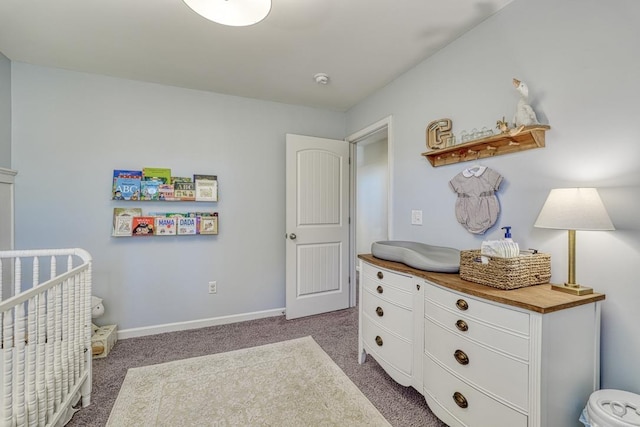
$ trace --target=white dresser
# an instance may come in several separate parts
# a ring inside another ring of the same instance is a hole
[[[360,255],[360,363],[370,354],[399,384],[413,387],[422,393],[434,414],[450,426],[489,427],[560,427],[581,426],[578,418],[591,393],[599,387],[599,346],[600,302],[605,297],[601,294],[578,297],[551,290],[548,284],[505,291],[461,280],[457,274],[431,273],[413,269],[403,264],[380,260],[368,255]]]

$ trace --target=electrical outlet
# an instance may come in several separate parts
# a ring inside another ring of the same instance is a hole
[[[422,210],[412,210],[411,215],[411,224],[414,225],[422,225],[422,214],[423,214]]]
[[[209,294],[213,294],[217,293],[217,282],[215,281],[210,281],[208,285],[209,293]]]

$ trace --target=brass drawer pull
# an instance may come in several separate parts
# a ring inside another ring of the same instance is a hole
[[[468,304],[465,300],[461,299],[458,299],[456,302],[456,306],[459,310],[464,311],[465,311],[469,308]]]
[[[458,321],[457,319],[455,326],[456,324],[457,329],[463,332],[469,331],[468,330],[468,324],[463,320],[459,319]]]
[[[382,272],[380,270],[377,274],[378,279],[383,279],[384,276]]]
[[[464,351],[458,349],[454,352],[454,356],[457,362],[462,365],[468,365],[469,363],[469,359],[465,352],[462,352]]]
[[[375,340],[377,345],[380,346],[382,346],[383,345],[383,341],[381,337],[380,336],[376,336]]]
[[[384,312],[382,308],[381,307],[377,307],[376,310],[377,315],[381,317],[384,315]]]
[[[383,287],[379,285],[376,289],[379,294],[382,294],[383,292]]]
[[[468,407],[468,402],[466,398],[459,392],[455,392],[452,397],[455,402],[459,407],[464,409]]]

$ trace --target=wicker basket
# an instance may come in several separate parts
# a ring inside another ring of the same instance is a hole
[[[460,256],[460,277],[465,280],[505,290],[514,289],[544,283],[548,283],[551,277],[550,255],[541,253],[522,255],[512,258],[504,258],[488,256],[481,256],[480,250],[462,250]],[[481,257],[485,257],[489,263],[482,263]]]

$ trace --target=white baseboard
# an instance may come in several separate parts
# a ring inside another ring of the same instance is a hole
[[[117,334],[119,340],[124,339],[152,335],[163,333],[187,330],[239,322],[283,315],[285,311],[285,308],[276,309],[256,312],[205,319],[144,327],[119,330]]]

